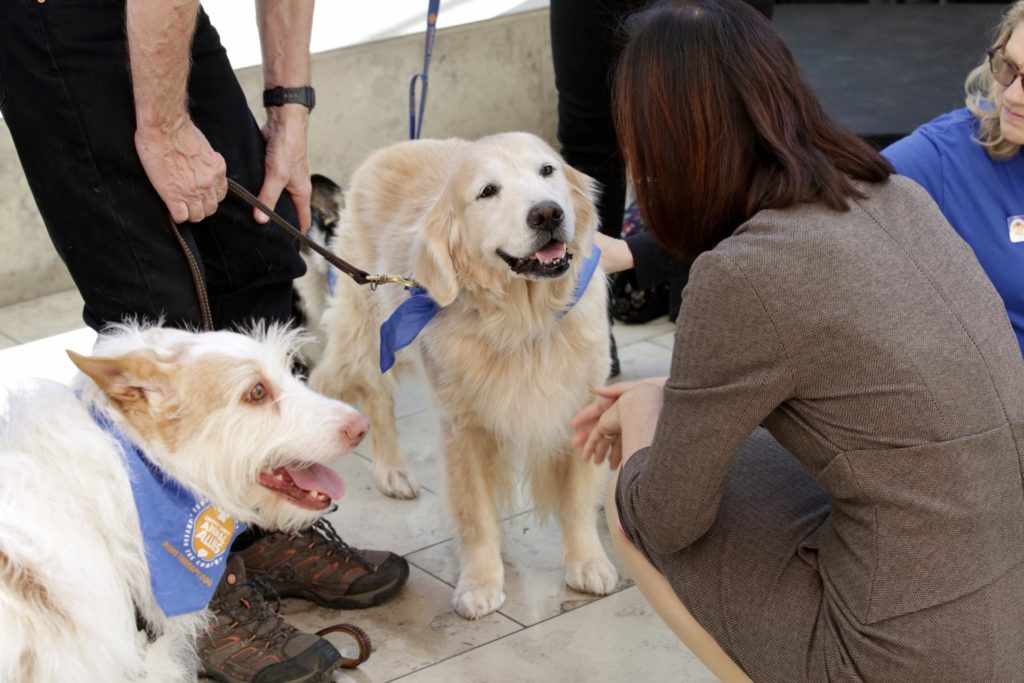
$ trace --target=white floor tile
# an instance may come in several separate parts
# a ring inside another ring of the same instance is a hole
[[[671,363],[671,350],[648,341],[639,341],[619,350],[619,355],[621,366],[621,376],[615,381],[625,381],[650,377],[662,377],[668,375]]]
[[[675,328],[666,315],[644,324],[638,325],[625,324],[616,321],[612,328],[616,341],[620,349],[633,343],[669,332],[673,332]]]
[[[669,682],[712,683],[717,680],[675,637],[656,616],[636,588],[632,587],[557,618],[544,622],[462,655],[400,679],[401,683],[627,683],[665,683]]]
[[[83,302],[76,289],[62,292],[0,308],[0,332],[20,343],[24,343],[73,330],[83,326],[82,314]]]
[[[675,334],[673,331],[650,338],[648,341],[671,350],[674,344]]]
[[[496,613],[472,622],[464,620],[451,610],[449,602],[451,588],[437,579],[418,569],[412,567],[409,582],[397,596],[384,605],[364,610],[344,612],[316,607],[311,603],[299,600],[284,600],[284,614],[290,623],[303,630],[316,631],[334,623],[352,623],[365,630],[373,643],[374,653],[358,670],[336,674],[334,681],[356,681],[363,683],[388,681],[488,643],[520,629],[519,625]],[[354,656],[356,650],[347,637],[335,633],[328,638],[347,656]]]
[[[504,565],[506,577],[506,601],[499,612],[527,626],[552,618],[598,599],[598,596],[581,593],[569,588],[564,581],[560,527],[554,520],[543,524],[529,511],[502,523]],[[452,585],[456,585],[459,574],[458,559],[454,542],[448,542],[410,555],[406,559]],[[602,543],[619,572],[620,579],[616,591],[632,585],[619,558],[614,553],[602,513],[599,526]]]

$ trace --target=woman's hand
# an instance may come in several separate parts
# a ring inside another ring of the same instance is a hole
[[[634,268],[634,259],[631,251],[625,240],[612,237],[598,232],[594,237],[594,244],[601,249],[600,265],[604,272],[610,274],[627,270]]]
[[[581,410],[569,422],[574,431],[571,442],[574,447],[582,447],[582,457],[585,462],[591,460],[599,466],[607,458],[612,469],[617,468],[622,460],[623,449],[621,416],[619,402],[629,392],[638,390],[646,396],[657,395],[658,408],[652,411],[655,425],[660,407],[660,394],[666,378],[649,378],[627,382],[623,382],[595,388],[598,399]],[[628,423],[633,423],[635,408],[630,405]],[[649,406],[649,398],[643,402]],[[628,400],[631,405],[636,401]],[[649,430],[643,429],[644,435]]]

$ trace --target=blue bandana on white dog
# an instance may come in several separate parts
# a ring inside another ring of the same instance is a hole
[[[439,307],[424,288],[407,288],[411,296],[402,303],[380,327],[380,366],[382,374],[386,372],[394,365],[396,352],[409,345],[429,322],[435,317],[439,310]],[[601,251],[595,244],[590,255],[583,265],[572,302],[558,317],[565,315],[583,295],[599,263]]]
[[[227,556],[233,540],[246,527],[205,499],[198,499],[185,488],[156,468],[105,414],[92,405],[90,411],[95,422],[118,442],[125,456],[134,499],[140,521],[145,553],[151,575],[151,585],[157,604],[168,618],[205,609],[225,569]]]

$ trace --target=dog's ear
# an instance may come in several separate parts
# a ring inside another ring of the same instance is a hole
[[[596,209],[596,202],[599,192],[597,181],[575,169],[566,163],[564,167],[565,173],[571,192],[571,198],[576,219],[575,229],[577,234],[592,235],[598,228],[599,218]]]
[[[111,401],[125,413],[143,410],[148,411],[169,395],[171,384],[166,371],[154,352],[150,350],[139,351],[116,357],[88,357],[67,349],[66,353],[79,370],[92,379]]]
[[[457,296],[459,291],[454,263],[452,256],[452,249],[456,234],[456,213],[445,192],[438,200],[422,224],[417,238],[414,255],[414,277],[429,293],[431,297],[441,307],[451,304]]]

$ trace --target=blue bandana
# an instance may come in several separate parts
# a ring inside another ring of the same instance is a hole
[[[137,446],[129,441],[108,416],[91,406],[90,411],[95,422],[118,442],[124,454],[129,471],[133,495],[140,522],[153,593],[159,607],[169,618],[206,609],[225,569],[227,556],[233,540],[246,527],[206,499],[199,499],[152,464]]]
[[[382,374],[386,372],[394,365],[396,352],[411,344],[418,334],[438,313],[439,307],[424,288],[407,288],[411,296],[401,304],[380,327],[380,366]],[[560,313],[559,317],[563,316],[579,301],[586,289],[599,263],[601,251],[595,244],[590,255],[583,265],[573,299],[568,308]]]

